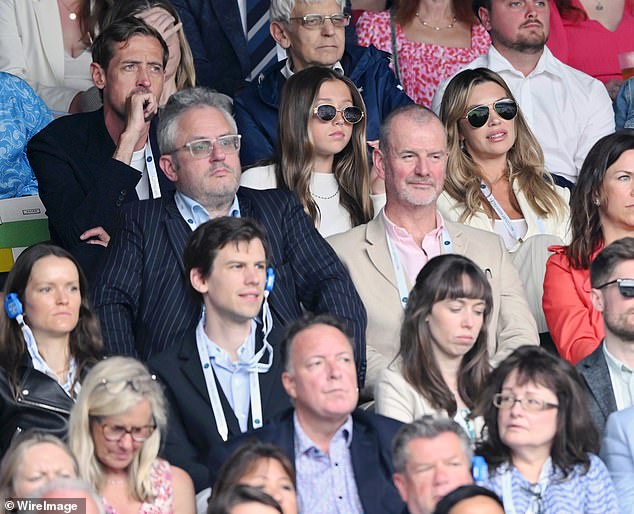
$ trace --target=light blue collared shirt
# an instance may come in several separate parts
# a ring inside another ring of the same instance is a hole
[[[177,207],[181,215],[193,232],[200,225],[211,219],[211,217],[203,206],[197,202],[181,192],[177,191],[174,196]],[[241,217],[239,203],[236,195],[228,212],[228,216],[235,217]]]
[[[355,479],[350,452],[350,447],[353,435],[353,421],[350,415],[347,420],[331,439],[328,454],[321,451],[302,429],[295,412],[294,417],[294,430],[295,464],[297,472],[298,512],[312,513],[347,514],[362,514],[363,510]]]

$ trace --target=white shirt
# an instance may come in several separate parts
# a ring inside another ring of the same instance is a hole
[[[589,150],[599,138],[613,132],[615,128],[612,104],[606,89],[602,83],[590,76],[567,65],[555,58],[546,46],[534,70],[526,77],[519,71],[491,45],[488,53],[477,58],[463,69],[488,68],[497,73],[505,80],[516,99],[529,126],[534,133],[544,152],[546,169],[552,173],[562,176],[574,183]],[[441,83],[432,101],[432,110],[439,114],[442,97],[450,78]]]

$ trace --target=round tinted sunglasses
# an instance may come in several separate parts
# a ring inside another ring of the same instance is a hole
[[[474,107],[469,110],[464,118],[468,120],[469,124],[474,128],[479,128],[485,125],[489,118],[490,112],[489,106],[492,106],[496,113],[502,118],[506,120],[513,120],[517,114],[518,110],[516,102],[510,99],[503,99],[487,105],[479,105]]]
[[[341,112],[344,120],[348,123],[355,124],[361,121],[364,117],[364,113],[361,108],[354,106],[349,106],[342,109],[338,109],[333,105],[327,104],[323,104],[313,108],[313,114],[317,116],[321,120],[326,122],[331,121],[335,118],[338,112]]]

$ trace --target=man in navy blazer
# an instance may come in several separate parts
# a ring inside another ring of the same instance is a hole
[[[590,277],[591,287],[590,296],[593,307],[603,314],[605,337],[603,341],[594,352],[579,362],[576,367],[583,379],[587,392],[588,405],[594,422],[601,434],[604,429],[607,418],[611,413],[634,405],[634,393],[629,385],[634,367],[634,321],[632,314],[634,305],[634,238],[628,237],[615,241],[603,249],[590,266]]]
[[[230,438],[251,428],[259,428],[272,417],[291,406],[281,382],[280,330],[273,331],[267,318],[268,301],[264,299],[274,287],[273,268],[267,268],[268,246],[263,229],[252,218],[220,217],[203,224],[194,231],[184,251],[185,270],[192,287],[204,302],[205,312],[197,327],[181,341],[151,359],[147,365],[161,378],[170,407],[170,413],[164,455],[169,462],[186,470],[195,483],[196,492],[211,486],[206,460],[211,450]],[[264,300],[263,319],[255,320]]]
[[[347,320],[355,334],[355,351],[361,381],[365,367],[365,311],[347,272],[335,254],[318,233],[294,194],[279,190],[257,191],[238,187],[240,171],[239,157],[240,139],[230,112],[230,98],[200,87],[179,92],[172,96],[162,111],[158,133],[162,154],[160,164],[167,177],[176,184],[177,193],[160,199],[133,204],[122,211],[121,231],[111,241],[94,289],[94,303],[100,319],[106,348],[109,353],[133,355],[145,360],[180,340],[195,326],[200,317],[200,302],[189,292],[181,254],[192,230],[207,219],[229,215],[254,218],[264,226],[270,243],[270,262],[276,273],[276,283],[270,297],[273,322],[284,326],[299,316],[303,310],[334,313]]]
[[[73,253],[88,276],[92,276],[116,225],[118,211],[123,204],[141,198],[153,198],[174,187],[157,168],[159,152],[155,139],[155,127],[152,120],[158,109],[158,102],[163,88],[164,68],[168,58],[168,49],[160,34],[141,20],[130,18],[114,24],[102,32],[93,45],[92,77],[103,96],[103,108],[95,112],[65,116],[54,121],[32,139],[28,145],[28,157],[38,180],[39,193],[46,208],[52,241]]]
[[[295,464],[299,511],[308,513],[375,514],[401,513],[405,506],[392,481],[393,469],[390,447],[393,439],[402,423],[379,415],[355,409],[358,399],[358,392],[351,340],[344,325],[333,316],[307,314],[291,325],[288,329],[283,348],[284,361],[283,384],[295,407],[262,428],[234,439],[220,452],[210,455],[210,469],[214,478],[221,462],[246,439],[253,438],[278,445]]]
[[[613,480],[622,514],[634,514],[634,406],[621,411],[615,412],[610,415],[607,422],[600,453],[601,458],[605,463]]]

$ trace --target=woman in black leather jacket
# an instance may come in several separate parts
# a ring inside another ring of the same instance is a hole
[[[75,259],[65,250],[53,245],[42,244],[31,247],[21,254],[8,276],[5,285],[5,307],[0,314],[0,456],[4,454],[15,433],[34,428],[65,438],[69,414],[80,388],[81,379],[101,355],[102,343],[97,319],[88,303],[87,282]]]

